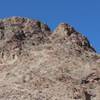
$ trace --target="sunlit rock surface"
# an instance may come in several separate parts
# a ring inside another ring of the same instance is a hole
[[[78,32],[72,27],[68,24],[62,23],[52,32],[48,26],[39,21],[31,19],[19,17],[10,17],[12,18],[2,19],[0,21],[0,100],[100,100],[100,55],[96,53],[95,49],[92,47],[87,38]]]

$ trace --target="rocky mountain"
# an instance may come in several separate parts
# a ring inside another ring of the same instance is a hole
[[[48,26],[40,21],[26,18],[18,17],[10,17],[12,18],[1,19],[0,22],[0,100],[100,100],[100,55],[96,53],[95,49],[92,47],[87,38],[80,33],[75,30],[74,28],[67,24],[63,23],[62,23],[52,32]]]

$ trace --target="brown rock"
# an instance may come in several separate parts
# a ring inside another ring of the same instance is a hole
[[[82,35],[69,25],[64,23],[63,23],[59,25],[58,26],[54,32],[51,32],[49,27],[39,21],[26,18],[18,17],[11,17],[13,18],[4,19],[0,21],[0,100],[99,100],[100,98],[100,55],[96,53],[94,49],[90,44],[88,40],[85,36]]]

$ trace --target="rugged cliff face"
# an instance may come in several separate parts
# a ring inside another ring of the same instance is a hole
[[[61,24],[52,32],[48,26],[44,24],[39,21],[26,18],[18,17],[11,17],[13,18],[4,19],[0,20],[0,100],[100,100],[100,55],[96,53],[95,49],[92,47],[87,38],[75,30],[74,28],[67,24],[63,23]]]

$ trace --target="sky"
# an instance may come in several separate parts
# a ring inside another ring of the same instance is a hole
[[[37,19],[47,24],[48,24],[52,31],[56,28],[58,24],[64,22],[69,24],[73,26],[76,30],[80,32],[84,35],[88,37],[89,40],[98,53],[100,53],[100,0],[0,0],[0,18],[5,18],[13,16],[17,16],[26,17],[30,18]]]

